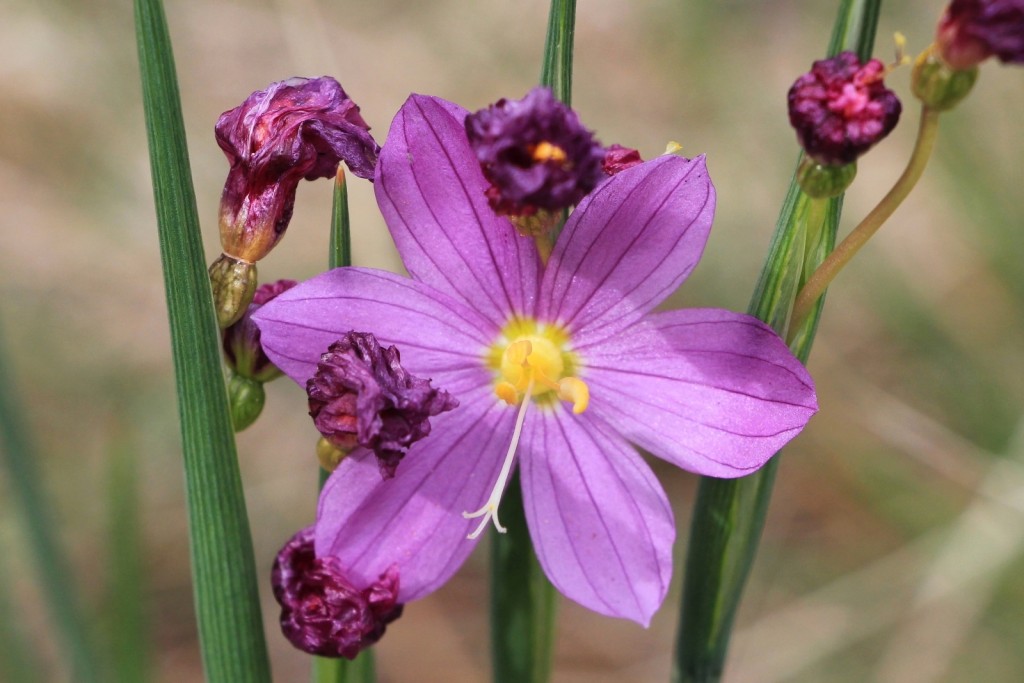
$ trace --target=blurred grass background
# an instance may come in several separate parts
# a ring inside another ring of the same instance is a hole
[[[987,64],[971,98],[944,119],[936,156],[917,191],[833,288],[811,364],[823,409],[784,457],[762,549],[739,619],[727,681],[855,682],[1019,681],[1024,667],[1024,250],[1020,173],[1024,150],[1024,71]],[[129,654],[159,682],[202,680],[192,612],[177,419],[130,5],[112,0],[7,0],[0,25],[0,310],[19,394],[41,450],[45,484],[99,641],[140,606],[152,646]],[[706,153],[719,198],[717,221],[702,264],[672,303],[745,309],[798,151],[784,114],[786,89],[824,50],[836,2],[658,0],[641,3],[581,0],[578,13],[574,106],[605,143],[620,142],[653,157],[676,139],[688,154]],[[212,136],[216,116],[275,79],[330,74],[340,79],[382,142],[392,116],[410,91],[441,95],[475,110],[503,96],[520,97],[537,79],[547,11],[546,2],[349,2],[322,0],[187,0],[167,3],[208,256],[219,253],[215,216],[227,165]],[[314,438],[300,389],[284,380],[270,385],[264,417],[238,438],[276,681],[306,681],[307,660],[279,636],[268,576],[274,553],[291,534],[314,518]],[[381,681],[482,681],[488,672],[484,554],[479,552],[444,590],[407,608],[378,648]],[[648,631],[562,603],[555,682],[666,681],[676,616],[677,587]],[[19,666],[40,672],[38,680],[65,681],[7,482],[0,479],[0,678]],[[289,237],[260,265],[261,279],[306,278],[325,268],[331,188],[325,181],[301,186]],[[865,213],[898,176],[912,145],[917,112],[905,67],[887,79],[905,102],[904,121],[894,134],[861,162],[857,182],[847,196],[843,231]],[[400,269],[367,182],[350,186],[356,264]],[[929,43],[941,6],[937,0],[884,5],[876,55],[891,62],[893,30],[905,32],[912,55]],[[134,521],[142,536],[142,602],[114,586],[112,563]],[[657,467],[676,508],[682,554],[695,481],[691,475]],[[134,472],[138,502],[124,497]]]

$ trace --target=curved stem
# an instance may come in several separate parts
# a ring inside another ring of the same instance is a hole
[[[815,271],[797,296],[791,320],[790,330],[798,330],[815,303],[836,276],[893,213],[909,194],[920,178],[929,160],[937,137],[939,112],[922,106],[920,125],[914,150],[905,170],[888,193],[851,233],[847,236]]]

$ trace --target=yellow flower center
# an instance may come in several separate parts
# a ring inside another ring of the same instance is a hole
[[[550,338],[535,334],[528,334],[519,337],[507,346],[501,356],[498,379],[494,387],[497,396],[511,405],[515,405],[528,396],[535,400],[553,393],[558,398],[572,403],[574,413],[579,414],[585,410],[589,401],[589,391],[587,385],[577,377],[564,376],[566,365],[563,353]]]
[[[510,405],[519,405],[513,436],[501,470],[487,502],[474,513],[463,512],[465,518],[483,518],[469,538],[476,538],[491,520],[500,533],[507,531],[500,523],[497,516],[498,506],[511,470],[527,409],[530,404],[549,405],[558,400],[569,402],[575,414],[583,413],[589,402],[589,387],[573,373],[580,364],[575,354],[568,349],[568,334],[557,326],[543,326],[532,320],[516,320],[507,325],[498,341],[489,350],[487,362],[496,372],[494,389],[496,396]]]

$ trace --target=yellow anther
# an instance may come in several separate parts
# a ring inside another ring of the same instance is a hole
[[[519,401],[519,393],[513,385],[507,382],[498,382],[495,386],[495,393],[499,399],[511,405],[516,405]]]
[[[681,144],[675,141],[671,141],[667,143],[664,155],[673,155],[681,152],[683,148]]]
[[[541,162],[553,161],[559,163],[564,162],[567,158],[567,153],[561,148],[546,141],[538,144],[533,148],[532,154],[534,161]]]
[[[567,377],[560,380],[557,394],[560,399],[566,401],[571,401],[573,405],[573,413],[578,415],[587,409],[589,402],[589,389],[586,383],[575,377]]]

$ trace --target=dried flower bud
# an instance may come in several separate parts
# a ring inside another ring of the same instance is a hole
[[[225,253],[248,262],[258,261],[270,251],[284,233],[290,220],[299,181],[335,176],[338,163],[343,160],[357,177],[372,178],[379,150],[355,104],[332,77],[314,79],[294,78],[273,84],[265,90],[252,93],[242,105],[222,114],[216,125],[216,139],[231,164],[221,200],[220,227],[222,246]]]
[[[307,653],[321,656],[353,658],[362,650],[376,642],[383,636],[387,625],[401,615],[404,606],[397,603],[399,580],[397,565],[393,565],[370,586],[359,589],[346,577],[337,558],[330,556],[317,558],[314,551],[314,526],[300,531],[287,542],[276,557],[271,576],[274,596],[282,608],[280,621],[283,634],[297,648]]]
[[[433,388],[428,380],[413,377],[401,367],[399,351],[393,346],[383,350],[372,334],[350,332],[329,347],[318,364],[316,373],[307,383],[310,413],[318,430],[331,444],[346,452],[360,445],[376,453],[383,478],[390,478],[410,445],[430,433],[429,418],[456,407],[459,402],[446,392]]]
[[[539,211],[556,212],[576,204],[605,177],[601,166],[606,152],[590,131],[583,127],[574,111],[556,99],[548,88],[534,88],[521,100],[501,99],[495,104],[468,116],[465,122],[467,134],[487,180],[491,183],[487,195],[491,207],[499,214],[514,216],[529,216]]]
[[[812,70],[798,79],[788,93],[789,116],[801,145],[809,156],[824,165],[842,165],[851,163],[891,132],[898,121],[902,107],[896,95],[884,86],[885,67],[880,61],[873,59],[862,65],[855,53],[847,51],[831,58],[814,62]]]
[[[638,150],[625,147],[618,144],[613,144],[605,149],[605,154],[602,164],[603,171],[608,175],[612,175],[637,165],[644,163]]]
[[[1005,63],[1024,64],[1024,0],[953,0],[947,8],[937,28],[936,42],[941,59],[954,70],[968,70],[993,55]]]
[[[278,281],[260,286],[254,293],[253,300],[240,318],[223,331],[222,344],[227,364],[237,375],[264,383],[282,375],[277,368],[266,355],[260,343],[260,330],[252,320],[252,316],[261,306],[297,284],[294,280],[278,280]]]

